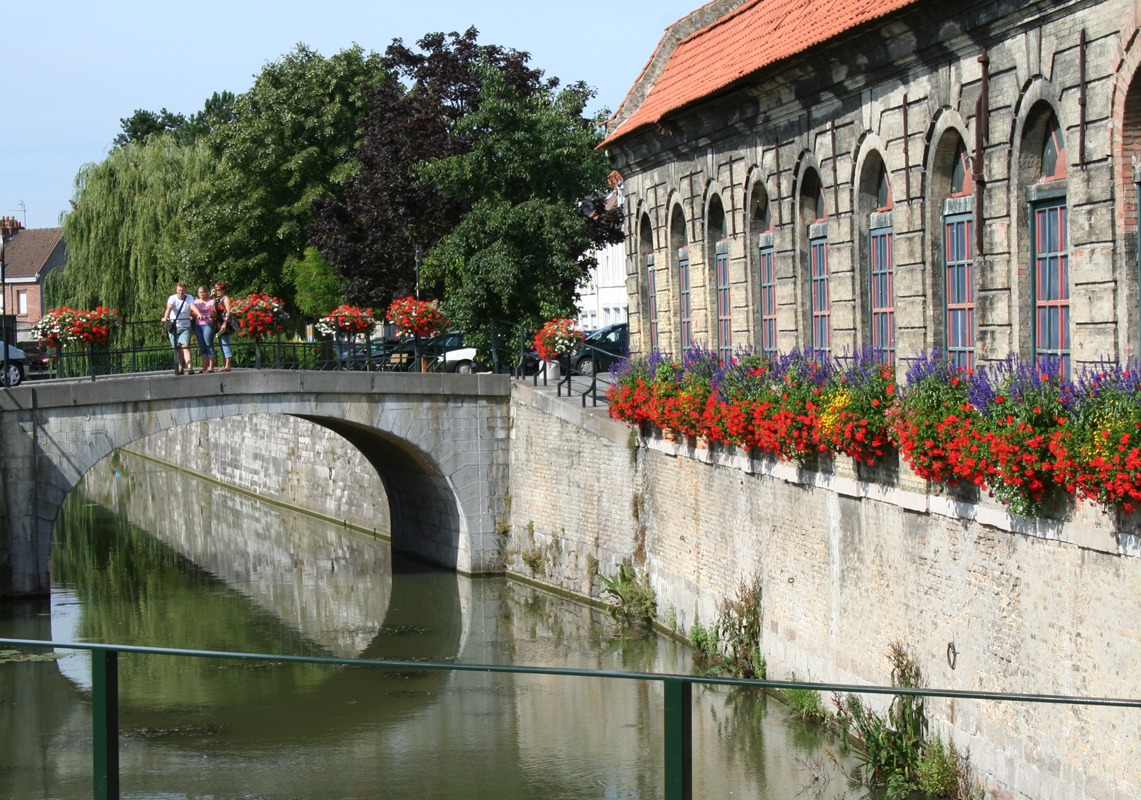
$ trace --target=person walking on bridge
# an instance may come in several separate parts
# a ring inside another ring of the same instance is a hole
[[[217,322],[217,341],[221,348],[224,359],[224,365],[219,371],[229,372],[231,368],[233,352],[232,352],[230,335],[234,332],[234,322],[230,317],[229,309],[232,302],[227,292],[227,285],[225,281],[217,281],[214,285],[213,294],[215,298],[215,306]]]
[[[194,328],[198,341],[202,367],[200,371],[204,373],[213,373],[216,360],[214,344],[216,326],[216,313],[215,300],[209,297],[209,290],[203,285],[198,287],[197,298],[191,305],[191,312],[194,318]]]
[[[161,320],[167,326],[168,336],[172,346],[176,352],[176,375],[182,375],[184,370],[189,373],[193,373],[190,346],[191,324],[191,298],[187,295],[188,287],[183,283],[179,283],[176,288],[176,293],[168,297],[165,312]]]

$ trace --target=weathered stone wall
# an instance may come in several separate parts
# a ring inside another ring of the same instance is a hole
[[[1080,510],[1069,523],[1018,523],[995,505],[930,496],[904,479],[874,484],[838,464],[828,473],[804,472],[730,451],[680,447],[658,439],[640,441],[635,468],[620,429],[590,433],[567,412],[548,413],[549,398],[516,391],[513,400],[511,569],[570,591],[586,592],[592,556],[603,574],[613,574],[625,557],[648,572],[658,595],[659,620],[675,617],[680,631],[713,619],[718,601],[756,574],[764,591],[764,647],[771,677],[798,676],[825,681],[886,684],[890,679],[887,655],[891,642],[902,642],[923,668],[928,686],[952,689],[1128,697],[1141,697],[1141,613],[1141,550],[1136,537]],[[1068,706],[932,701],[938,730],[964,748],[999,798],[1124,798],[1137,796],[1141,783],[1136,753],[1141,716],[1135,711],[1091,710]],[[952,641],[958,654],[953,670],[946,654]],[[522,557],[537,552],[537,571]]]
[[[629,306],[633,348],[649,351],[647,257],[652,254],[660,349],[680,353],[678,246],[686,245],[694,337],[713,346],[718,338],[713,246],[722,236],[720,209],[726,214],[733,345],[762,344],[758,240],[772,222],[770,245],[775,255],[777,346],[783,350],[811,344],[808,236],[817,198],[804,188],[818,178],[826,202],[832,348],[871,345],[868,235],[878,168],[885,164],[894,204],[886,216],[893,231],[895,336],[900,356],[945,345],[943,217],[956,147],[961,143],[986,184],[955,211],[972,213],[984,236],[973,262],[976,356],[984,361],[1033,352],[1034,274],[1028,208],[1047,189],[1068,202],[1070,332],[1075,362],[1137,353],[1136,193],[1131,158],[1136,155],[1138,89],[1133,78],[1141,55],[1138,5],[1132,0],[1026,3],[1005,0],[958,3],[921,2],[750,76],[725,93],[673,113],[663,125],[645,128],[608,144],[608,152],[625,181]],[[1063,134],[1067,175],[1042,184],[1040,157],[1047,115],[1055,115]],[[988,133],[980,153],[976,148],[984,48],[989,57]],[[612,126],[628,116],[647,90],[645,75]],[[673,48],[668,36],[654,59]]]
[[[635,476],[626,426],[609,419],[604,411],[583,411],[575,401],[558,401],[547,394],[517,382],[513,385],[511,448],[510,514],[506,531],[505,553],[508,570],[583,595],[600,596],[594,573],[614,574],[623,560],[638,549],[640,523],[633,517]]]
[[[389,503],[379,476],[360,451],[336,433],[309,421],[289,416],[260,414],[247,416],[200,421],[165,430],[134,442],[123,449],[171,464],[268,499],[334,519],[349,521],[353,526],[389,534]]]

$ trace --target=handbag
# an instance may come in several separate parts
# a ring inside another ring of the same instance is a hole
[[[174,335],[177,329],[177,319],[181,314],[187,302],[184,299],[178,310],[174,316],[174,318],[169,319],[166,323],[166,329],[169,334]]]
[[[219,303],[217,308],[222,318],[217,330],[218,335],[228,335],[233,333],[233,327],[229,315],[228,310],[225,305]]]

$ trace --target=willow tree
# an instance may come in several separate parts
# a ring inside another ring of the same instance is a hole
[[[111,152],[103,162],[83,166],[78,174],[72,210],[63,223],[69,252],[67,268],[53,288],[53,297],[62,304],[80,307],[111,306],[131,320],[157,319],[163,310],[163,303],[178,281],[193,283],[211,279],[204,269],[191,267],[184,252],[191,198],[214,177],[216,160],[202,143],[181,144],[168,134],[152,135],[146,144],[133,142]]]

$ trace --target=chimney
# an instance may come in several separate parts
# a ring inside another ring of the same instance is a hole
[[[2,217],[0,220],[0,238],[6,241],[13,237],[23,227],[19,221],[13,217]]]

